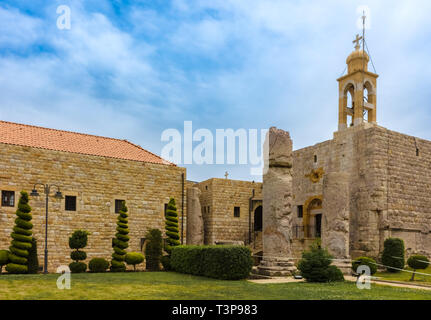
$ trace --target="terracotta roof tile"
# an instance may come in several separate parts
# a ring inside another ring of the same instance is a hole
[[[24,146],[52,150],[98,156],[120,159],[161,164],[174,165],[158,156],[126,140],[122,140],[111,138],[46,128],[29,125],[13,123],[0,120],[0,143]]]

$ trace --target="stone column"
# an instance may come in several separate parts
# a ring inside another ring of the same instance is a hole
[[[345,273],[349,273],[351,270],[349,243],[350,203],[349,180],[349,174],[344,172],[332,172],[325,175],[323,183],[323,198],[322,247],[327,248],[330,254],[334,256],[333,264],[339,267]]]
[[[186,244],[191,245],[204,245],[204,224],[199,196],[200,196],[201,192],[197,187],[189,187],[187,190],[187,223],[186,240]]]
[[[258,273],[263,275],[274,276],[279,276],[290,275],[292,271],[296,269],[291,258],[292,252],[291,236],[292,230],[292,159],[292,141],[288,132],[272,127],[271,127],[267,135],[265,143],[267,148],[268,155],[265,160],[265,168],[267,168],[263,175],[263,259],[258,268]]]

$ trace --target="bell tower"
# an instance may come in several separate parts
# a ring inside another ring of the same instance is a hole
[[[349,127],[359,125],[365,122],[377,124],[376,113],[376,97],[377,81],[378,75],[367,70],[370,59],[369,55],[365,51],[365,32],[361,38],[358,34],[353,42],[355,45],[355,50],[348,56],[346,61],[347,67],[347,74],[337,79],[339,86],[339,119],[338,130],[343,130]],[[365,25],[365,15],[363,19]],[[362,49],[360,43],[360,42],[362,42]]]

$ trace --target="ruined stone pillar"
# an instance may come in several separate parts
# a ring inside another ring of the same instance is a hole
[[[189,187],[187,190],[187,223],[186,240],[186,244],[191,245],[204,245],[204,224],[199,196],[200,196],[201,192],[197,187]]]
[[[292,259],[292,246],[291,242],[292,234],[292,199],[293,195],[292,184],[292,141],[288,132],[272,127],[271,127],[267,135],[265,144],[266,144],[268,155],[265,160],[265,168],[267,168],[263,175],[263,259],[258,268],[258,273],[271,276],[277,276],[290,275],[292,271],[296,269]]]
[[[345,273],[349,273],[351,269],[349,243],[350,203],[349,180],[349,174],[344,172],[332,172],[325,175],[323,183],[323,198],[322,247],[328,249],[329,253],[334,256],[333,264],[339,267]]]

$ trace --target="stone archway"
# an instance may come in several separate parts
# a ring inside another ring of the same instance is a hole
[[[311,212],[315,210],[322,210],[323,206],[323,197],[324,196],[321,195],[317,196],[313,196],[311,197],[305,202],[304,207],[305,208],[303,216],[304,236],[306,238],[310,238],[312,234],[311,230],[310,229],[311,223],[310,225],[311,216]]]

